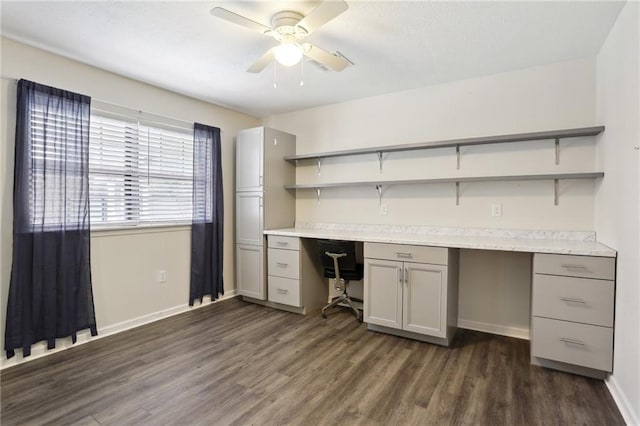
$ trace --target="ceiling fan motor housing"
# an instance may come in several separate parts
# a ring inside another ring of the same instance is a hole
[[[272,16],[271,23],[273,30],[273,36],[279,41],[281,41],[293,38],[297,41],[303,38],[307,35],[307,31],[304,28],[296,26],[304,17],[302,14],[294,11],[281,11]]]

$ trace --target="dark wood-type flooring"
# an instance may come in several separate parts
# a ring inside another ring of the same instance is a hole
[[[23,424],[125,425],[134,424],[163,425],[282,425],[358,424],[371,425],[452,424],[489,425],[624,424],[621,417],[603,382],[532,366],[529,362],[529,341],[461,330],[452,349],[368,331],[347,312],[338,312],[325,320],[318,315],[300,316],[232,299],[98,340],[2,371],[1,378],[1,422],[3,426]]]

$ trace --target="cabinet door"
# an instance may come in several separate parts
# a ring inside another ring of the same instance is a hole
[[[259,246],[255,246],[237,245],[236,259],[237,267],[236,275],[238,294],[249,297],[261,300],[266,300],[266,284],[264,274],[264,266],[263,247]]]
[[[402,288],[400,275],[402,271],[402,262],[373,259],[365,259],[364,283],[364,321],[368,323],[398,329],[402,329]]]
[[[403,316],[403,330],[439,337],[446,337],[447,317],[446,306],[447,266],[437,265],[404,262],[404,293]]]
[[[241,130],[236,139],[236,191],[263,191],[263,163],[264,153],[263,134],[264,132],[263,127]]]
[[[238,244],[263,245],[263,194],[260,192],[242,192],[236,194],[236,239]]]

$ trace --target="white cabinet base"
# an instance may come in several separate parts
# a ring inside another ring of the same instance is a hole
[[[608,372],[589,368],[581,366],[569,364],[562,362],[531,356],[531,364],[543,367],[561,371],[584,376],[604,380],[609,374]]]
[[[397,336],[425,342],[450,347],[455,337],[455,326],[448,334],[448,338],[440,338],[423,334],[381,326],[369,323],[367,326],[368,331],[380,332],[388,334],[392,334]]]
[[[277,303],[270,301],[257,299],[245,296],[240,297],[244,301],[276,309],[298,314],[302,314],[305,315],[309,313],[304,307],[301,308],[283,304]]]
[[[455,249],[379,243],[364,243],[364,320],[368,325],[369,330],[383,332],[432,343],[449,346],[453,340],[457,327],[457,313],[458,265],[459,251]]]

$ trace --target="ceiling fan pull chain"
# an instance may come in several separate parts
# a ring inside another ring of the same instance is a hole
[[[301,71],[300,78],[300,83],[299,85],[301,88],[304,84],[303,78],[304,76],[304,60],[303,58],[300,62],[301,66],[300,67]]]
[[[277,89],[277,61],[274,61],[274,77],[273,88],[276,89]]]

